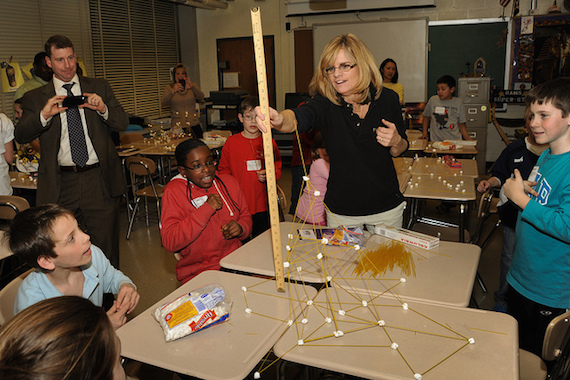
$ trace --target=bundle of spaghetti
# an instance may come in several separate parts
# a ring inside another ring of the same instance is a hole
[[[353,273],[357,275],[362,275],[367,272],[371,273],[371,277],[383,276],[389,268],[391,272],[395,267],[399,267],[405,275],[409,276],[411,275],[416,276],[415,265],[413,257],[411,252],[404,243],[393,240],[365,250],[361,252],[359,261],[354,270]]]

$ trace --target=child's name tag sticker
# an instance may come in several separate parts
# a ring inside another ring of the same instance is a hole
[[[537,176],[539,168],[538,166],[534,166],[528,178],[528,181],[532,181],[530,182],[536,181]]]
[[[444,115],[445,113],[445,107],[441,106],[437,106],[436,108],[435,106],[434,113],[440,115]]]
[[[261,170],[262,166],[261,165],[261,160],[249,160],[245,163],[247,163],[247,170],[250,171],[257,171]]]
[[[208,197],[209,196],[206,195],[192,199],[192,203],[196,209],[197,209],[203,205],[207,201]]]

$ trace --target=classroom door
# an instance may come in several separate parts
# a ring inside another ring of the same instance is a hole
[[[253,37],[240,37],[234,38],[217,39],[218,66],[220,74],[219,79],[219,90],[230,90],[247,91],[248,95],[258,95],[258,91],[253,43]],[[264,36],[264,45],[269,101],[270,106],[275,108],[276,101],[275,80],[274,36]]]
[[[313,54],[313,29],[301,29],[294,31],[295,77],[296,92],[301,93],[309,93],[309,84],[313,76],[314,71]]]

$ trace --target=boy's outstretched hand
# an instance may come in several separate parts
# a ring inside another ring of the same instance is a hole
[[[242,228],[235,220],[229,220],[231,221],[222,226],[222,231],[224,239],[231,239],[239,236],[243,233],[243,229]]]
[[[126,304],[121,308],[117,308],[117,301],[114,301],[113,306],[107,311],[107,315],[112,324],[115,329],[117,329],[125,324],[127,320],[127,315],[128,305]]]
[[[505,183],[504,186],[505,195],[514,203],[522,209],[524,210],[530,199],[526,194],[530,194],[534,196],[538,196],[538,193],[531,187],[537,184],[535,181],[525,181],[523,180],[519,170],[515,168],[514,173],[514,177],[509,178]]]
[[[135,288],[132,284],[127,283],[123,283],[120,288],[115,302],[118,309],[123,309],[126,305],[126,314],[131,313],[135,308],[140,300],[140,296]]]

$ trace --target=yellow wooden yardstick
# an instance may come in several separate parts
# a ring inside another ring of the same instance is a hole
[[[267,132],[263,134],[263,141],[266,175],[266,181],[268,194],[271,236],[275,271],[275,277],[278,292],[285,292],[284,273],[282,254],[279,213],[279,206],[277,196],[277,189],[271,129],[270,125],[268,92],[266,70],[260,9],[257,7],[253,7],[251,12],[255,59],[257,75],[259,102],[262,112],[265,116],[264,122]]]

